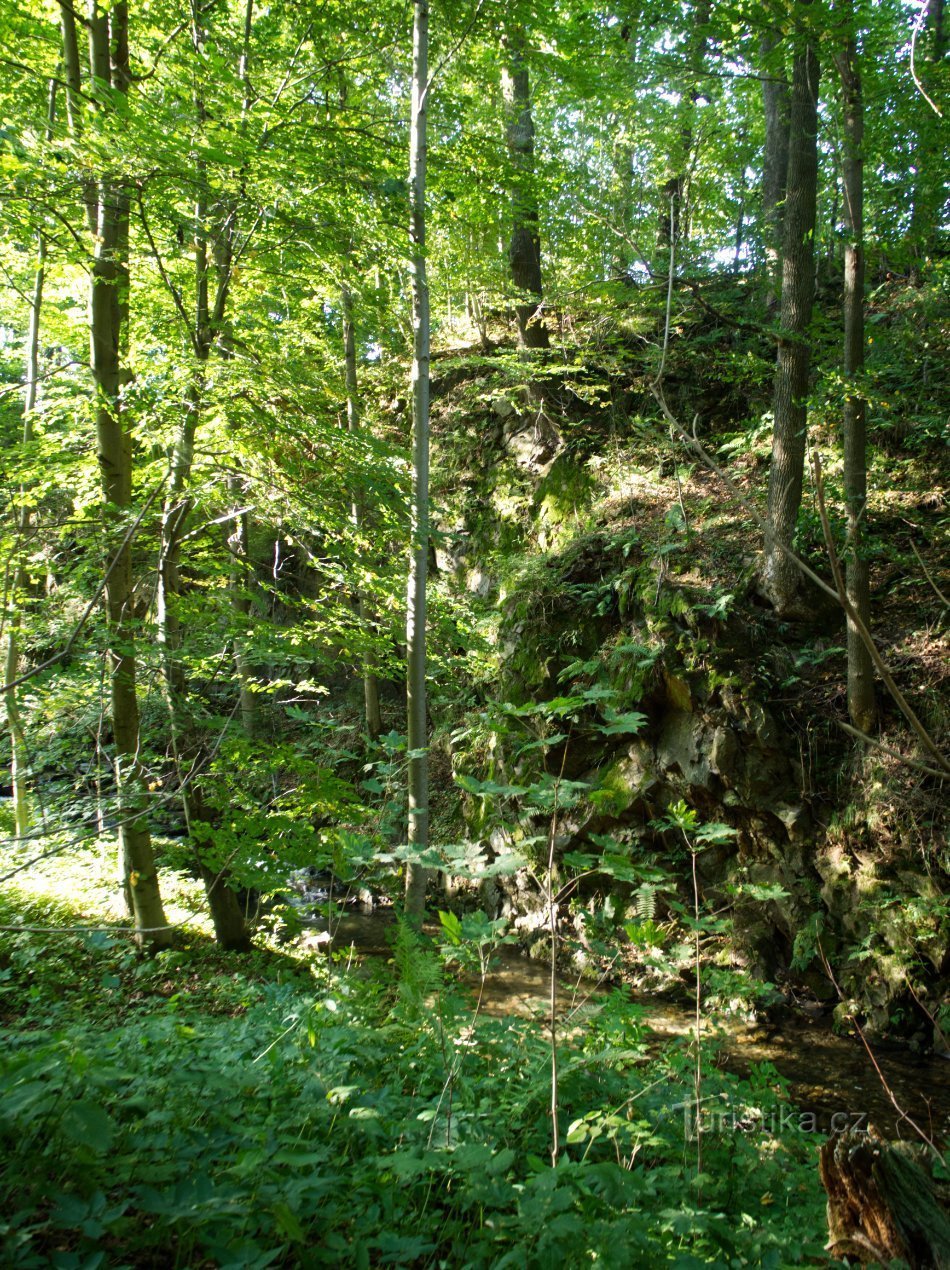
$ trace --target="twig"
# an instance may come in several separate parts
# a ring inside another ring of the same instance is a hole
[[[939,1038],[939,1042],[944,1046],[944,1055],[950,1055],[950,1043],[936,1019],[929,1009],[924,1005],[914,988],[910,980],[906,980],[906,985],[916,1003],[927,1017],[935,1030],[935,1036]]]
[[[547,870],[546,875],[546,897],[549,911],[550,955],[549,1006],[551,1088],[550,1111],[552,1123],[551,1154],[552,1168],[557,1166],[560,1153],[558,1114],[559,1088],[558,1084],[557,1011],[557,906],[553,888],[553,872],[559,808],[558,803],[560,784],[563,778],[570,746],[570,734],[563,750],[560,770],[554,785],[551,823],[549,833]]]
[[[153,237],[146,214],[141,191],[139,189],[138,200],[140,220],[161,278],[174,303],[176,309],[183,323],[188,339],[193,351],[197,353],[198,349],[198,343],[191,319],[186,309],[180,292],[171,279],[166,270],[164,262]]]
[[[435,67],[428,79],[421,97],[420,108],[424,106],[430,89],[438,76],[455,55],[473,29],[481,12],[485,0],[478,0],[471,19],[456,42]]]
[[[942,592],[937,585],[916,547],[912,539],[910,541],[911,547],[916,557],[927,580],[938,598],[944,606],[950,608],[950,600]]]
[[[883,1088],[895,1110],[899,1115],[901,1121],[906,1121],[914,1130],[925,1144],[930,1147],[941,1163],[945,1168],[947,1163],[946,1158],[936,1145],[933,1140],[900,1105],[877,1061],[860,1025],[853,1016],[849,1016],[876,1072]]]
[[[860,1025],[852,1013],[847,1016],[853,1024],[884,1089],[892,1105],[902,1121],[906,1120],[925,1144],[929,1146],[944,1166],[946,1166],[946,1159],[929,1135],[918,1125],[899,1104],[878,1063]],[[816,942],[817,950],[826,974],[841,1001],[847,1000],[832,970],[819,938]]]
[[[942,780],[947,779],[947,773],[931,767],[919,761],[904,755],[842,720],[836,720],[838,726],[856,738],[879,749],[884,753],[906,765]]]
[[[833,535],[824,500],[824,490],[820,459],[817,451],[813,451],[812,460],[816,489],[816,498],[828,555],[837,590],[836,599],[858,632],[891,696],[922,742],[945,770],[950,774],[950,763],[941,752],[895,682],[863,620],[848,598],[843,575],[834,545]]]

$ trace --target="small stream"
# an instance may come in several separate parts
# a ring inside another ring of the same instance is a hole
[[[835,1034],[828,1019],[791,1014],[780,1023],[766,1026],[731,1016],[704,1015],[703,1031],[718,1035],[719,1066],[744,1076],[753,1064],[768,1062],[789,1082],[791,1098],[802,1118],[794,1122],[824,1135],[837,1128],[866,1129],[871,1123],[883,1138],[919,1139],[907,1116],[938,1144],[950,1143],[950,1060],[938,1057],[921,1057],[901,1047],[872,1044],[873,1060],[859,1038]],[[494,1017],[547,1018],[550,989],[549,967],[506,948],[494,956],[481,995],[481,1013]],[[390,955],[394,920],[391,910],[347,915],[334,924],[334,948],[352,947],[358,955]],[[694,1031],[694,1013],[690,1003],[634,995],[631,999],[644,1009],[643,1024],[657,1045],[679,1038],[685,1043]],[[569,982],[559,981],[559,1015],[569,1023],[570,1012],[583,1001],[608,990],[592,988],[588,981]],[[326,943],[326,934],[308,932],[302,938]],[[475,1000],[479,987],[477,978],[465,977]]]

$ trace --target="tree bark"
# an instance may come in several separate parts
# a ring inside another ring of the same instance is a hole
[[[4,678],[3,697],[11,740],[11,783],[13,799],[15,836],[22,839],[28,831],[32,821],[28,785],[30,770],[29,749],[20,711],[17,690],[11,686],[18,676],[20,659],[19,640],[28,578],[22,555],[18,554],[12,580],[12,611],[7,624],[7,643],[4,661]],[[37,234],[37,252],[33,291],[30,304],[26,347],[22,439],[24,447],[33,441],[39,375],[39,336],[45,279],[47,246],[46,237],[42,230]],[[20,554],[24,550],[31,523],[30,509],[24,505],[17,511],[17,530]],[[47,141],[51,140],[56,108],[56,82],[52,81],[49,89],[47,123]]]
[[[131,543],[124,543],[113,563],[105,593],[111,647],[106,654],[109,674],[119,825],[120,866],[126,896],[131,906],[139,941],[153,950],[170,945],[173,934],[165,918],[146,813],[148,797],[140,759],[139,713],[136,686],[137,667],[134,630]],[[124,255],[128,242],[129,195],[120,176],[106,173],[99,177],[96,199],[97,227],[91,271],[90,306],[90,362],[97,395],[96,420],[97,450],[106,515],[121,526],[132,505],[132,442],[124,422],[120,394],[123,377],[121,357],[128,306],[128,264]],[[110,16],[99,11],[97,0],[89,0],[88,20],[93,86],[128,92],[127,5],[116,2]]]
[[[408,848],[418,856],[427,849],[429,838],[428,736],[426,683],[427,663],[426,640],[427,626],[426,595],[429,542],[429,423],[430,317],[425,252],[429,0],[414,0],[413,57],[409,174],[411,207],[410,232],[414,351],[412,371],[413,421],[411,516],[411,554],[407,594],[407,636]],[[420,926],[423,918],[428,870],[415,858],[407,862],[405,909],[408,920]]]
[[[218,274],[213,314],[209,299],[208,201],[205,165],[199,161],[197,176],[198,195],[194,210],[195,284],[194,327],[189,336],[196,364],[178,435],[173,449],[168,490],[162,517],[157,596],[158,639],[161,647],[165,696],[171,728],[171,737],[187,828],[198,871],[204,883],[217,941],[226,950],[247,951],[252,943],[237,895],[230,885],[227,866],[216,871],[206,864],[200,826],[211,829],[214,819],[203,798],[200,781],[194,775],[204,747],[189,714],[187,673],[182,659],[180,557],[193,505],[190,491],[195,439],[200,420],[205,389],[205,370],[210,355],[216,323],[223,319],[230,282],[230,261],[227,272]],[[205,40],[205,31],[196,20],[192,34],[196,54]],[[199,124],[207,117],[200,92],[194,100]]]
[[[790,113],[789,87],[784,77],[784,65],[776,51],[781,45],[781,35],[773,30],[763,38],[760,48],[763,73],[762,94],[765,128],[765,142],[763,156],[762,191],[763,233],[766,261],[766,307],[771,309],[779,299],[781,288],[781,253],[783,216],[788,164]]]
[[[529,72],[525,60],[525,37],[521,28],[514,28],[503,41],[509,61],[502,74],[502,88],[506,119],[506,140],[511,168],[511,205],[512,229],[509,244],[509,263],[512,281],[521,299],[515,306],[520,344],[527,349],[544,349],[549,347],[549,334],[540,312],[543,295],[540,250],[538,201],[534,181],[534,127],[531,108]]]
[[[915,1270],[950,1267],[950,1223],[932,1181],[904,1143],[888,1144],[875,1136],[852,1132],[833,1136],[821,1147],[819,1159],[821,1180],[828,1197],[829,1252],[837,1259],[848,1259],[862,1265],[899,1263]]]
[[[11,738],[11,771],[16,837],[23,838],[30,828],[31,816],[27,782],[30,767],[27,742],[15,688],[5,686],[3,695]],[[33,438],[33,414],[36,405],[39,369],[39,332],[45,278],[46,240],[42,230],[38,236],[37,259],[27,338],[26,375],[22,435],[24,446],[29,445]],[[14,571],[12,588],[13,612],[9,620],[5,664],[5,685],[11,685],[19,675],[19,637],[21,625],[21,609],[24,599],[27,577],[21,556]],[[22,553],[30,528],[30,513],[28,507],[22,507],[17,515],[19,546]],[[52,115],[53,99],[51,94],[50,109]]]
[[[845,47],[836,58],[842,86],[844,142],[843,149],[844,218],[847,233],[844,268],[844,331],[843,364],[845,395],[843,413],[844,486],[848,531],[848,549],[846,553],[846,587],[849,601],[865,626],[870,626],[870,598],[869,567],[862,546],[867,490],[866,436],[866,403],[861,393],[860,379],[864,366],[864,289],[865,269],[863,211],[864,189],[864,121],[862,83],[858,64],[852,2],[847,0]],[[868,650],[850,616],[847,620],[848,683],[848,708],[853,724],[863,732],[870,732],[876,721],[873,667]]]
[[[341,294],[343,322],[345,377],[347,404],[347,427],[352,436],[360,431],[360,417],[357,372],[356,340],[352,293],[345,284]],[[377,677],[373,672],[369,659],[363,655],[362,678],[365,723],[369,737],[374,741],[380,737],[382,730]],[[361,530],[365,512],[361,494],[357,492],[351,500],[351,521],[358,534]],[[357,610],[362,632],[368,632],[370,616],[363,591],[359,588],[356,597]]]
[[[777,544],[792,545],[803,487],[810,360],[809,328],[814,296],[814,240],[817,188],[817,109],[819,66],[812,44],[804,32],[799,35],[806,42],[794,58],[790,119],[789,154],[786,203],[783,220],[783,258],[781,328],[774,381],[772,458],[768,495],[768,527],[762,589],[780,615],[792,612],[797,603],[801,575]]]

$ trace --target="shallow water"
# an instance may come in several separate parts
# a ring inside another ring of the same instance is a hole
[[[929,1137],[943,1144],[950,1142],[950,1061],[937,1057],[922,1058],[902,1048],[871,1044],[871,1056],[858,1037],[835,1035],[828,1020],[794,1015],[776,1025],[750,1024],[736,1016],[703,1016],[703,1035],[718,1037],[718,1065],[737,1074],[746,1074],[752,1064],[770,1062],[789,1083],[791,1099],[803,1118],[795,1123],[824,1135],[835,1129],[875,1127],[882,1137],[920,1140],[911,1120]],[[550,996],[549,966],[505,949],[497,956],[481,990],[480,1013],[493,1017],[515,1016],[547,1020]],[[392,912],[346,915],[335,928],[334,948],[352,947],[357,954],[381,955],[390,953],[394,922]],[[630,999],[642,1009],[648,1045],[652,1037],[657,1044],[679,1038],[686,1044],[694,1033],[694,1013],[689,1003],[635,995]],[[606,992],[584,980],[573,982],[558,980],[558,1016],[569,1031],[572,1012]],[[480,987],[477,979],[466,975],[463,980],[476,998]]]

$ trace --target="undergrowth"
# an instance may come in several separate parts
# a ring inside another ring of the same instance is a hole
[[[636,1009],[619,993],[589,1009],[562,1058],[559,1099],[563,1152],[556,1168],[548,1164],[550,1080],[548,1038],[538,1022],[479,1017],[471,1000],[451,988],[442,962],[428,938],[403,930],[390,961],[358,965],[286,950],[260,953],[251,963],[215,951],[201,936],[151,961],[140,960],[120,935],[52,936],[22,928],[67,922],[68,911],[15,891],[3,903],[0,942],[3,1025],[0,1029],[1,1262],[23,1268],[353,1266],[784,1265],[822,1259],[823,1207],[811,1139],[795,1130],[766,1132],[785,1096],[780,1083],[767,1069],[746,1081],[711,1070],[704,1087],[703,1172],[697,1173],[692,1059],[685,1042],[648,1052]]]

